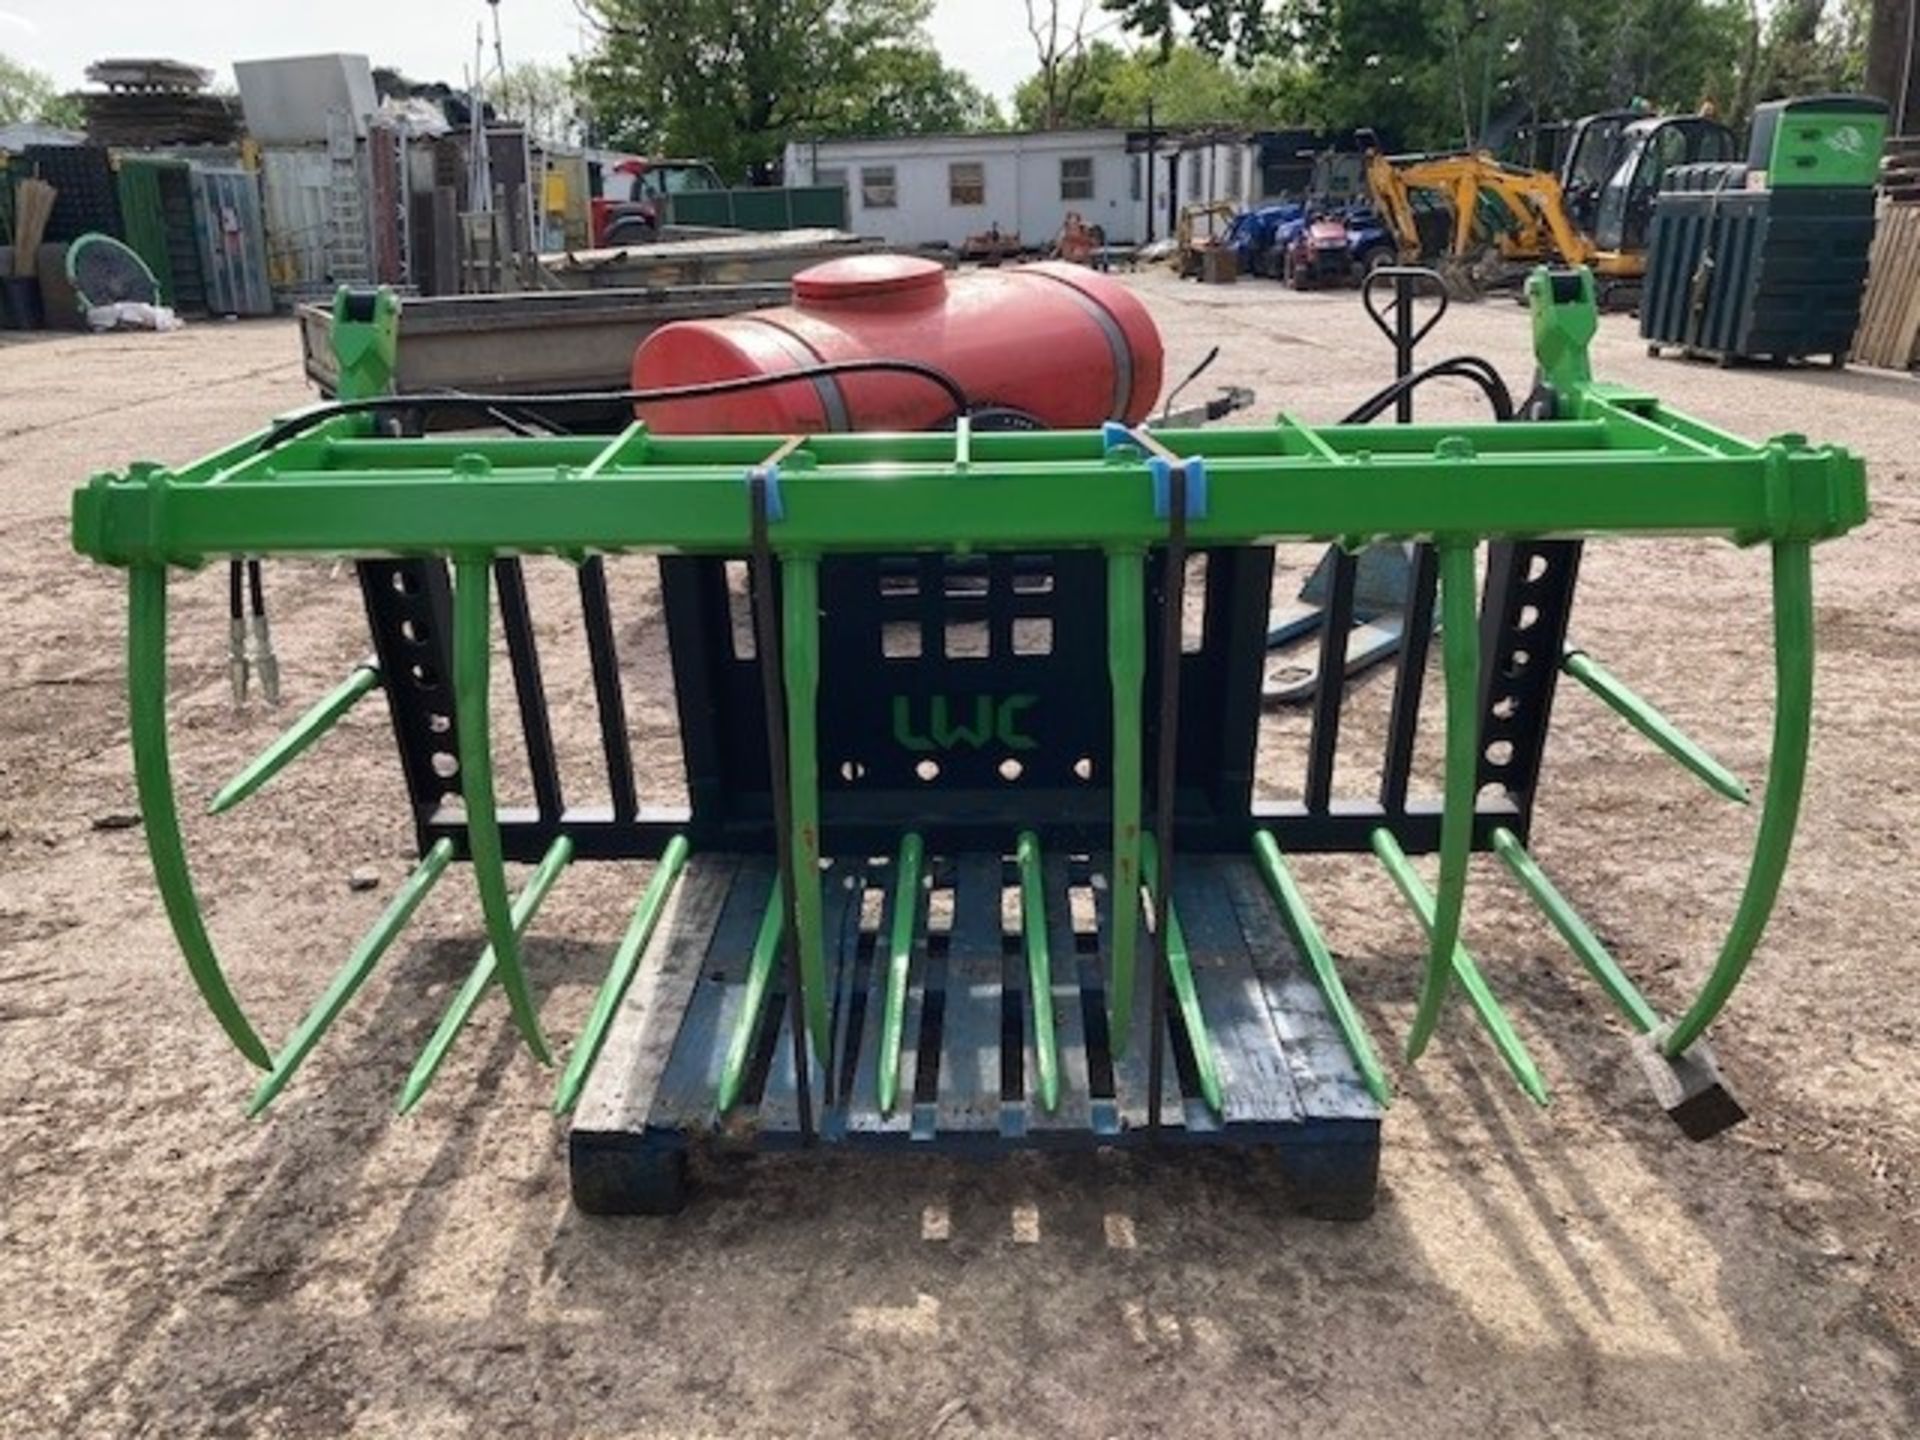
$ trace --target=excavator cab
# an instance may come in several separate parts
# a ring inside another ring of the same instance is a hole
[[[1652,209],[1664,175],[1672,167],[1692,163],[1733,161],[1740,158],[1735,138],[1728,128],[1713,118],[1698,115],[1636,118],[1622,127],[1611,154],[1608,171],[1590,224],[1574,211],[1574,223],[1591,236],[1600,252],[1637,253],[1646,249]]]
[[[1601,112],[1586,116],[1573,123],[1563,151],[1559,155],[1556,167],[1567,215],[1576,228],[1587,235],[1594,232],[1602,193],[1615,167],[1615,160],[1623,134],[1629,125],[1644,117],[1644,111],[1628,109]]]

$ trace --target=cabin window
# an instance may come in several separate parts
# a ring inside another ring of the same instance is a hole
[[[1094,165],[1091,157],[1073,157],[1060,160],[1060,198],[1064,201],[1085,201],[1094,199]]]
[[[863,167],[861,171],[861,202],[864,209],[889,209],[897,207],[897,188],[895,167],[891,166]]]
[[[949,202],[952,207],[985,205],[985,172],[983,162],[954,162],[949,165]]]

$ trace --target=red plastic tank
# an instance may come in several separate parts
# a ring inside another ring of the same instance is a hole
[[[1053,428],[1088,428],[1117,417],[1136,424],[1151,412],[1163,379],[1163,342],[1144,305],[1122,284],[1077,266],[1049,263],[955,274],[921,256],[875,255],[834,260],[796,275],[792,305],[745,315],[671,323],[653,332],[636,351],[632,373],[634,388],[656,388],[794,369],[830,360],[892,358],[925,362],[954,377],[979,407],[1003,407],[1025,413]],[[912,375],[879,373],[829,377],[705,399],[639,404],[635,413],[658,433],[809,433],[827,430],[921,430],[945,423],[954,408],[944,390]]]

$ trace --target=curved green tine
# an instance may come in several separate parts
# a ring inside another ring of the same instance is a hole
[[[378,668],[369,663],[358,666],[345,681],[301,716],[217,793],[207,808],[209,814],[221,814],[248,798],[330,730],[363,697],[382,682]]]
[[[1021,898],[1021,920],[1028,971],[1029,1004],[1033,1017],[1036,1064],[1042,1106],[1049,1114],[1057,1110],[1060,1097],[1059,1063],[1053,1002],[1051,958],[1047,934],[1044,885],[1042,880],[1039,838],[1033,831],[1020,832],[1016,848]]]
[[[878,1104],[883,1115],[891,1116],[897,1102],[905,1004],[912,954],[919,923],[923,842],[918,832],[908,832],[902,839],[896,859],[896,868],[881,1036],[878,1054]]]
[[[751,954],[743,1002],[723,1065],[716,1103],[718,1113],[725,1114],[738,1102],[762,1016],[774,966],[781,955],[785,912],[784,887],[775,875]]]
[[[1549,1093],[1533,1059],[1497,1001],[1467,949],[1456,940],[1449,952],[1449,965],[1512,1074],[1529,1097],[1543,1107],[1550,1103]],[[1372,847],[1422,924],[1433,934],[1435,930],[1435,904],[1389,829],[1382,827],[1371,832]]]
[[[196,987],[230,1039],[246,1058],[263,1069],[272,1069],[273,1059],[233,995],[204,926],[184,848],[173,789],[167,734],[167,577],[163,564],[136,564],[130,569],[128,652],[129,719],[138,799],[150,858],[168,919]]]
[[[1193,978],[1191,956],[1173,899],[1169,895],[1166,909],[1168,924],[1165,953],[1168,973],[1189,1041],[1197,1078],[1203,1097],[1211,1110],[1217,1115],[1223,1112],[1224,1100],[1218,1068]],[[1142,837],[1142,871],[1150,895],[1157,894],[1159,886],[1157,837],[1150,831]]]
[[[781,561],[783,675],[787,698],[789,782],[796,937],[807,1026],[818,1064],[832,1075],[832,1020],[825,963],[820,874],[821,851],[817,735],[820,662],[819,617],[819,560],[813,556],[785,555]]]
[[[1750,803],[1750,794],[1738,777],[1652,705],[1583,650],[1570,646],[1562,657],[1561,670],[1579,682],[1662,751],[1717,793],[1742,805]]]
[[[1749,873],[1734,920],[1713,970],[1698,997],[1660,1042],[1669,1057],[1684,1053],[1715,1019],[1739,983],[1770,918],[1789,857],[1805,782],[1811,725],[1814,657],[1814,625],[1810,544],[1804,540],[1776,542],[1772,557],[1776,683],[1774,730],[1764,802]]]
[[[1260,830],[1254,834],[1255,859],[1284,916],[1289,930],[1305,956],[1369,1093],[1383,1106],[1391,1103],[1392,1089],[1362,1021],[1343,984],[1330,951],[1305,902],[1305,898],[1270,831]]]
[[[468,553],[456,558],[453,639],[455,714],[459,748],[459,770],[472,864],[493,955],[516,1023],[530,1050],[543,1065],[552,1063],[519,956],[508,891],[494,794],[489,722],[489,686],[491,606],[491,564],[487,555]]]
[[[258,1116],[279,1094],[363,984],[383,954],[447,868],[455,853],[452,840],[443,837],[433,844],[386,909],[354,949],[321,996],[274,1059],[271,1072],[260,1082],[247,1107],[248,1118]]]
[[[1660,1022],[1657,1014],[1586,923],[1510,830],[1501,826],[1490,834],[1494,849],[1592,976],[1633,1026],[1642,1033],[1652,1032]]]
[[[1440,575],[1446,720],[1445,767],[1438,895],[1427,966],[1406,1051],[1408,1061],[1419,1058],[1431,1036],[1449,989],[1464,900],[1479,768],[1478,719],[1479,647],[1473,543],[1454,539],[1437,541]]]
[[[502,974],[499,947],[490,942],[480,955],[409,1074],[396,1109],[399,1114],[409,1113],[424,1095],[461,1031],[496,976]],[[516,944],[573,856],[573,840],[564,835],[553,841],[536,871],[511,907],[509,932]]]
[[[665,848],[610,965],[583,1030],[574,1045],[555,1093],[555,1114],[571,1112],[595,1062],[615,1012],[629,988],[640,959],[691,851],[685,835],[675,835]]]
[[[1140,870],[1142,783],[1142,732],[1141,711],[1146,649],[1144,555],[1139,549],[1111,550],[1107,555],[1109,654],[1112,708],[1112,778],[1111,947],[1108,992],[1109,1045],[1114,1058],[1123,1058],[1130,1044],[1137,947],[1141,905]]]

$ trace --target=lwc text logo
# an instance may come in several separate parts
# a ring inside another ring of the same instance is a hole
[[[892,730],[896,742],[909,751],[922,752],[951,750],[963,746],[981,750],[992,740],[1011,750],[1031,750],[1039,743],[1022,729],[1022,715],[1038,701],[1032,694],[1016,694],[999,698],[987,695],[955,700],[940,694],[929,698],[924,719],[916,714],[912,698],[900,694],[892,698]]]

